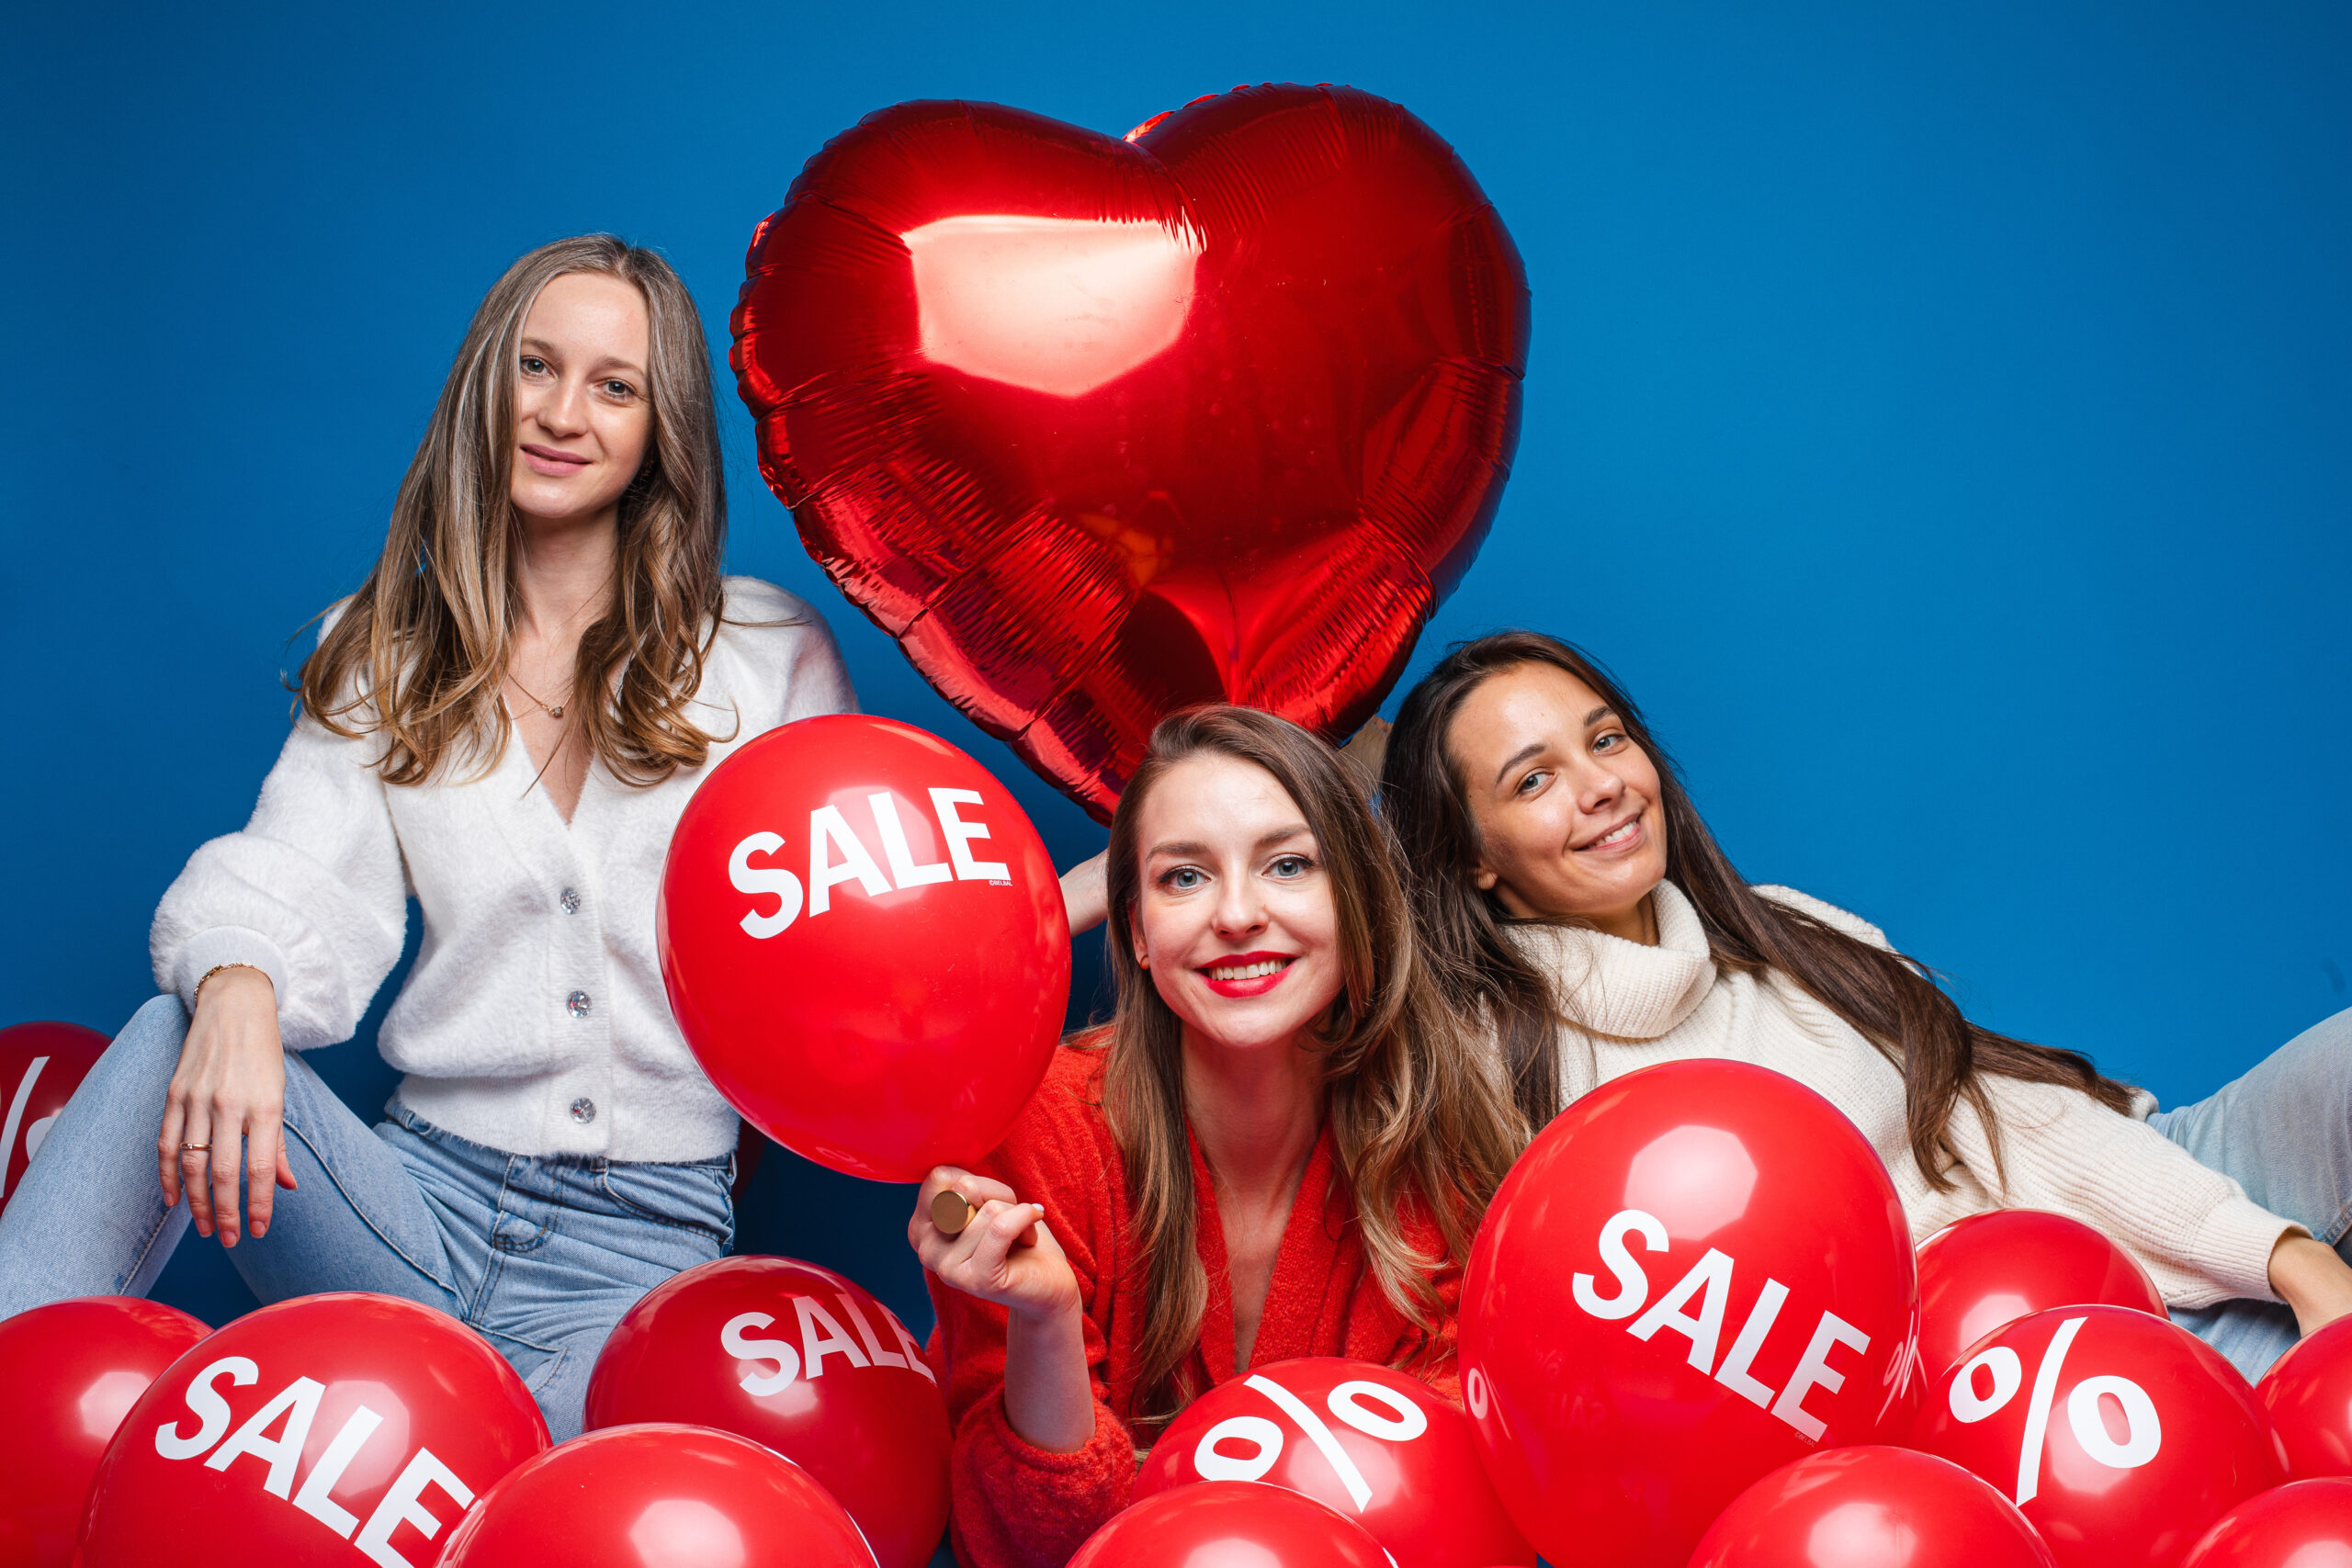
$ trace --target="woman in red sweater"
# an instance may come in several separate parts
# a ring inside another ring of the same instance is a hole
[[[1524,1136],[1417,958],[1412,928],[1382,830],[1344,762],[1304,729],[1254,710],[1213,706],[1168,718],[1119,802],[1108,847],[1109,942],[1119,1007],[1110,1025],[1066,1045],[1004,1145],[974,1169],[936,1168],[921,1192],[909,1234],[928,1271],[940,1322],[932,1345],[956,1426],[954,1541],[965,1568],[1056,1568],[1126,1502],[1142,1450],[1192,1396],[1258,1366],[1295,1357],[1338,1354],[1411,1370],[1453,1393],[1453,1318],[1462,1262],[1479,1214]]]

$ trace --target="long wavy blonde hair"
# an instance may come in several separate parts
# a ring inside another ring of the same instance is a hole
[[[645,300],[650,326],[649,401],[653,421],[647,461],[622,498],[613,606],[581,635],[574,674],[578,721],[594,754],[623,782],[648,784],[705,761],[712,738],[687,716],[723,605],[724,484],[707,348],[692,297],[662,257],[604,233],[546,244],[515,261],[478,307],[396,499],[383,551],[367,580],[300,671],[298,708],[341,736],[382,738],[381,776],[391,784],[422,784],[462,753],[489,767],[502,754],[512,729],[500,693],[511,654],[517,591],[513,573],[518,523],[509,499],[515,435],[515,389],[522,328],[543,287],[560,275],[600,274],[631,284]]]
[[[1297,725],[1256,710],[1221,705],[1178,713],[1157,726],[1146,758],[1123,791],[1112,825],[1107,866],[1110,930],[1105,948],[1116,985],[1117,1010],[1112,1025],[1087,1043],[1106,1049],[1102,1104],[1125,1167],[1148,1315],[1140,1345],[1138,1418],[1163,1420],[1200,1391],[1184,1386],[1181,1374],[1196,1344],[1208,1286],[1196,1245],[1196,1204],[1183,1094],[1182,1026],[1135,955],[1134,924],[1140,888],[1139,820],[1146,800],[1175,764],[1205,752],[1233,757],[1267,770],[1296,803],[1315,838],[1334,902],[1343,985],[1314,1032],[1344,1192],[1373,1274],[1390,1303],[1426,1332],[1436,1327],[1431,1269],[1464,1262],[1481,1214],[1527,1135],[1507,1097],[1477,1063],[1476,1040],[1446,1005],[1420,955],[1389,842],[1351,769],[1329,747]],[[1421,1209],[1435,1224],[1446,1256],[1427,1257],[1408,1236],[1408,1208]]]

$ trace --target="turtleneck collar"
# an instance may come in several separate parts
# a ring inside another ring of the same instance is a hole
[[[1582,927],[1532,924],[1510,928],[1521,952],[1550,975],[1566,1021],[1593,1034],[1628,1040],[1651,1040],[1669,1032],[1691,1014],[1714,983],[1716,974],[1700,917],[1679,887],[1663,880],[1651,895],[1659,940],[1653,947]]]

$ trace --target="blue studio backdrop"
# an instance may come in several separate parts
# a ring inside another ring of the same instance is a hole
[[[1384,4],[641,6],[587,1],[564,7],[18,7],[0,48],[0,318],[10,359],[0,437],[0,1022],[61,1017],[112,1032],[152,991],[144,939],[153,902],[198,841],[241,825],[285,732],[297,628],[360,580],[472,305],[514,254],[560,234],[608,228],[673,258],[722,354],[746,240],[813,150],[869,110],[908,97],[992,98],[1111,132],[1237,82],[1344,81],[1406,104],[1458,147],[1515,232],[1536,297],[1534,342],[1518,468],[1480,559],[1423,639],[1416,673],[1448,642],[1506,624],[1553,629],[1600,654],[1644,702],[1739,866],[1860,910],[1944,972],[1977,1019],[2003,1031],[2084,1050],[2172,1102],[2202,1095],[2352,997],[2352,16],[2334,4]],[[942,702],[820,576],[754,469],[749,418],[728,395],[732,569],[782,582],[829,615],[867,707],[944,733],[1009,779],[1064,865],[1100,848],[1101,831]],[[931,1315],[902,1234],[908,1197],[772,1155],[744,1203],[742,1247],[813,1258],[865,1280],[921,1330]],[[217,1244],[187,1242],[161,1292],[217,1324],[252,1303]],[[315,1061],[365,1110],[389,1090],[370,1023]],[[1080,951],[1080,1010],[1100,956]]]

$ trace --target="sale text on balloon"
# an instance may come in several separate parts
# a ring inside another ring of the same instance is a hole
[[[787,840],[773,831],[754,831],[735,844],[727,865],[731,883],[739,892],[778,900],[774,910],[752,909],[739,923],[757,941],[774,937],[789,928],[804,910],[813,919],[830,911],[832,888],[854,881],[868,897],[953,880],[1010,885],[1011,873],[1006,863],[976,860],[970,845],[991,835],[986,824],[961,818],[959,807],[983,805],[982,795],[973,790],[936,787],[927,790],[948,859],[941,863],[915,860],[896,794],[880,790],[866,795],[888,877],[839,807],[829,804],[811,810],[807,836],[808,868],[806,883],[793,871],[773,863],[754,865],[752,856],[772,857],[784,849]]]
[[[1870,1337],[1829,1310],[1822,1311],[1789,1380],[1777,1393],[1752,1371],[1788,1300],[1788,1287],[1769,1278],[1726,1352],[1717,1361],[1736,1264],[1726,1253],[1712,1247],[1681,1279],[1645,1310],[1649,1292],[1648,1277],[1628,1246],[1628,1237],[1638,1236],[1648,1252],[1665,1252],[1670,1247],[1668,1228],[1649,1213],[1629,1208],[1615,1214],[1602,1226],[1599,1240],[1600,1258],[1614,1277],[1615,1291],[1604,1296],[1591,1273],[1576,1273],[1571,1281],[1575,1301],[1590,1317],[1611,1322],[1626,1320],[1626,1332],[1645,1343],[1663,1330],[1689,1340],[1688,1363],[1814,1441],[1821,1439],[1826,1425],[1804,1409],[1804,1401],[1816,1387],[1836,1394],[1845,1384],[1845,1372],[1829,1366],[1829,1358],[1840,1347],[1866,1355]]]
[[[824,1374],[828,1358],[839,1358],[856,1369],[894,1367],[911,1370],[936,1383],[922,1351],[893,1315],[883,1314],[898,1351],[887,1350],[857,1303],[846,1293],[834,1292],[834,1298],[859,1336],[854,1341],[839,1320],[813,1297],[803,1294],[791,1298],[800,1340],[797,1346],[790,1338],[752,1337],[752,1331],[768,1329],[777,1321],[772,1314],[755,1311],[737,1314],[724,1323],[719,1335],[720,1348],[741,1360],[773,1362],[775,1371],[745,1373],[740,1385],[755,1398],[781,1393],[800,1378],[814,1379]]]
[[[385,1419],[364,1404],[353,1409],[307,1473],[298,1478],[296,1472],[319,1411],[325,1386],[310,1377],[297,1377],[230,1434],[232,1411],[217,1386],[224,1377],[233,1387],[249,1387],[259,1382],[260,1368],[249,1358],[229,1355],[198,1371],[183,1397],[198,1425],[184,1434],[177,1421],[157,1427],[153,1438],[155,1451],[167,1461],[202,1460],[206,1467],[233,1476],[258,1477],[260,1490],[311,1516],[382,1568],[418,1568],[432,1556],[412,1561],[392,1545],[392,1533],[404,1523],[428,1540],[437,1537],[444,1521],[424,1505],[428,1488],[445,1493],[461,1513],[474,1501],[474,1491],[427,1448],[416,1448],[365,1522],[333,1500],[334,1494]],[[240,1459],[253,1462],[232,1470]]]
[[[1283,1453],[1286,1439],[1280,1425],[1261,1416],[1239,1415],[1219,1421],[1201,1437],[1193,1456],[1193,1468],[1202,1480],[1259,1481],[1272,1470]],[[1331,1389],[1325,1402],[1331,1415],[1352,1429],[1381,1441],[1400,1442],[1419,1438],[1428,1429],[1428,1415],[1407,1396],[1374,1382],[1354,1379]],[[1361,1514],[1372,1503],[1373,1490],[1362,1470],[1350,1457],[1329,1425],[1295,1393],[1262,1375],[1249,1376],[1246,1385],[1265,1396],[1321,1452]],[[1230,1452],[1223,1445],[1238,1442],[1250,1445],[1248,1453]]]
[[[2064,1414],[2069,1428],[2086,1454],[2101,1466],[2119,1471],[2141,1468],[2157,1457],[2162,1448],[2162,1423],[2153,1400],[2139,1383],[2120,1376],[2104,1374],[2081,1379],[2065,1400]],[[2012,1499],[2022,1507],[2039,1495],[2048,1427],[2067,1354],[2087,1318],[2075,1315],[2062,1324],[2036,1367]],[[2024,1384],[2024,1366],[2015,1348],[1996,1344],[1971,1359],[1953,1377],[1947,1398],[1953,1419],[1971,1426],[2005,1409]],[[2120,1437],[2110,1430],[2102,1401],[2111,1401],[2120,1416]]]

